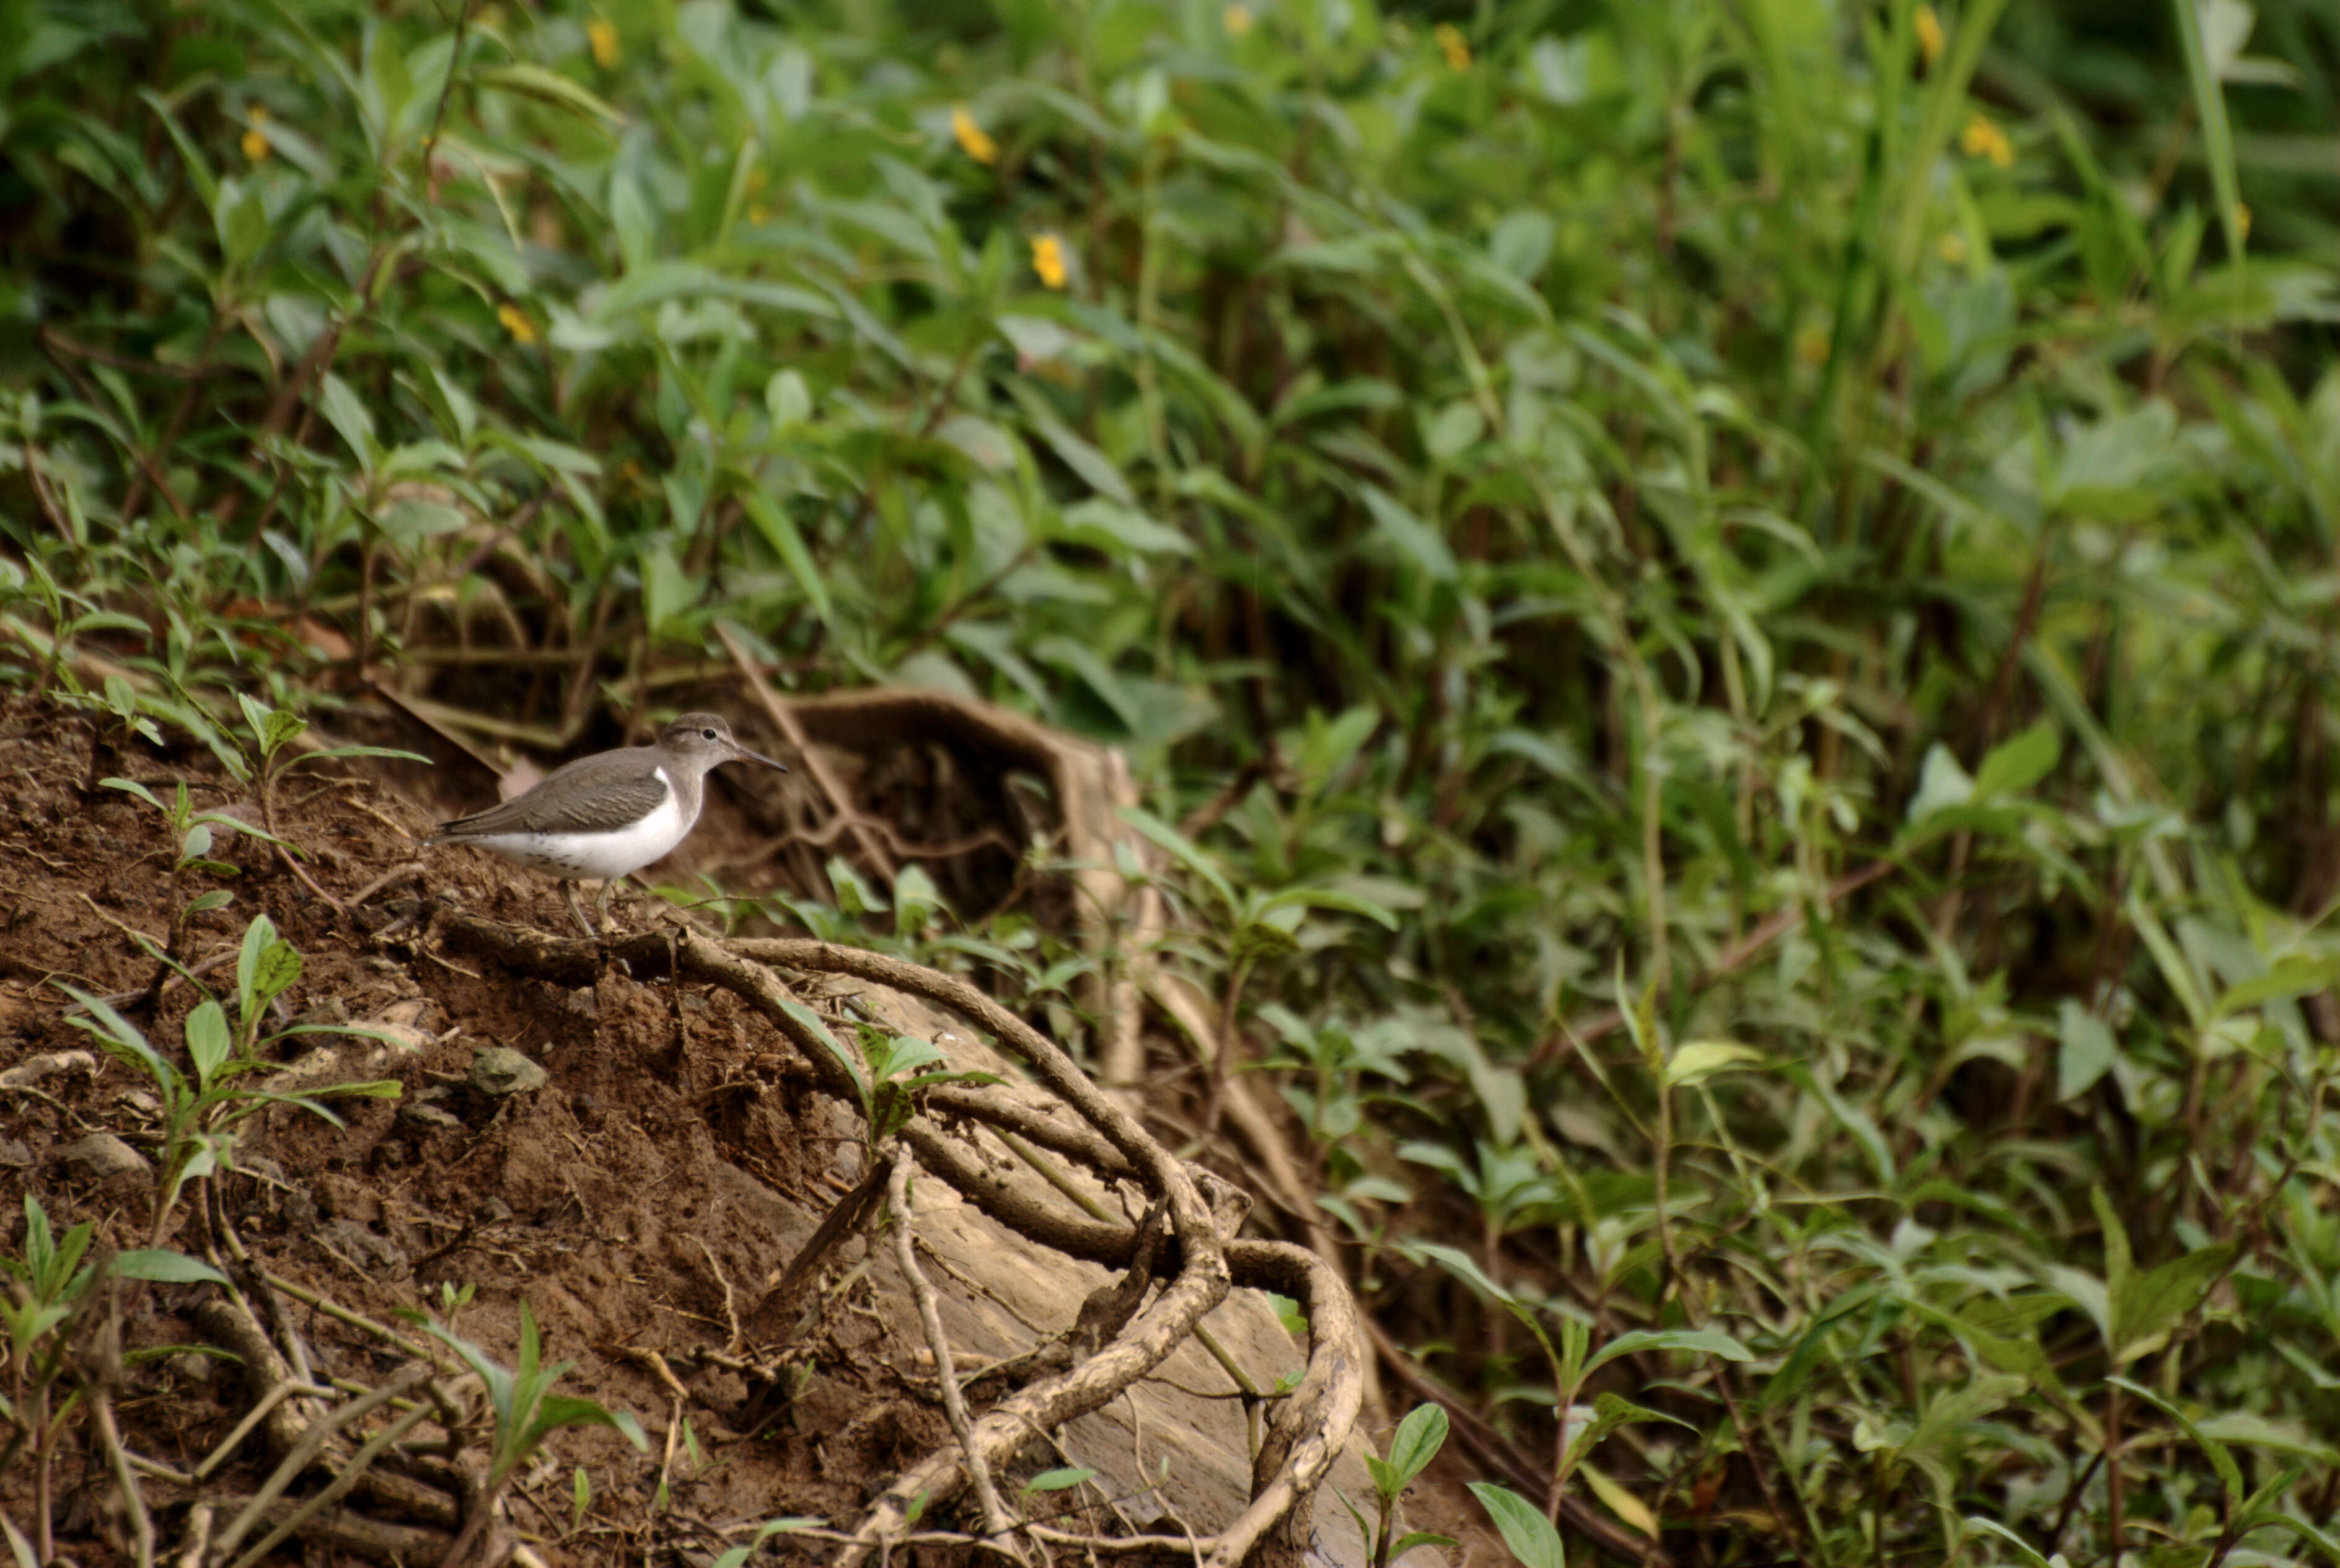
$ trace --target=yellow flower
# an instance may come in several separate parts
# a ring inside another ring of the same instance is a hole
[[[255,102],[247,105],[246,113],[248,124],[240,140],[241,150],[249,161],[256,164],[268,157],[272,150],[268,138],[259,127],[269,116],[265,105]]]
[[[1922,63],[1929,70],[1942,55],[1946,44],[1944,29],[1935,8],[1929,4],[1920,4],[1916,10],[1914,21]]]
[[[975,120],[965,105],[954,105],[951,116],[953,133],[960,147],[971,159],[987,165],[996,164],[999,150],[996,143]]]
[[[1794,356],[1806,365],[1818,366],[1827,363],[1829,353],[1829,336],[1827,331],[1816,324],[1808,324],[1797,332],[1793,344]]]
[[[1963,262],[1967,254],[1967,244],[1963,236],[1954,232],[1949,232],[1942,234],[1937,243],[1937,252],[1946,263],[1956,265]]]
[[[620,38],[618,29],[608,20],[597,17],[587,22],[586,30],[592,57],[597,66],[606,71],[614,68],[620,58]]]
[[[758,202],[750,204],[747,212],[751,223],[760,225],[768,222],[770,216],[769,208],[763,203]]]
[[[1972,116],[1961,134],[1961,146],[1969,156],[1986,156],[1994,166],[2003,169],[2010,167],[2014,160],[2014,149],[2005,132],[1984,114],[1977,114]]]
[[[1067,270],[1062,242],[1055,233],[1042,233],[1032,238],[1032,267],[1045,285],[1053,290],[1062,290],[1066,286]]]
[[[1254,29],[1254,20],[1249,7],[1238,2],[1227,5],[1223,13],[1223,26],[1228,35],[1236,38],[1247,36]]]
[[[2236,226],[2238,239],[2247,240],[2251,230],[2252,219],[2251,209],[2245,203],[2237,203],[2236,208]]]
[[[1452,23],[1441,23],[1433,29],[1433,36],[1453,70],[1461,71],[1468,69],[1472,63],[1472,54],[1468,42]]]
[[[524,346],[535,343],[539,337],[537,329],[525,314],[512,303],[507,303],[499,307],[496,317],[517,342]]]

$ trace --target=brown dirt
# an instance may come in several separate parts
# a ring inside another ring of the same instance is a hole
[[[644,985],[613,970],[581,990],[480,971],[401,930],[375,906],[341,916],[308,891],[257,838],[224,836],[212,852],[241,875],[173,874],[168,829],[151,806],[112,789],[87,790],[91,741],[83,723],[17,697],[0,703],[0,1069],[93,1047],[66,1019],[60,982],[107,996],[175,1061],[195,988],[175,978],[149,999],[162,968],[130,933],[163,945],[183,902],[213,887],[233,891],[233,904],[188,921],[180,958],[232,995],[235,943],[263,910],[304,957],[282,1017],[387,1024],[411,1032],[411,1053],[320,1035],[281,1040],[268,1054],[293,1068],[338,1050],[402,1083],[403,1098],[334,1100],[344,1126],[280,1107],[248,1123],[219,1201],[255,1265],[323,1300],[421,1338],[400,1313],[445,1310],[450,1293],[472,1288],[452,1328],[511,1365],[524,1301],[542,1330],[546,1358],[575,1361],[560,1389],[636,1413],[651,1440],[646,1455],[602,1428],[565,1431],[512,1491],[511,1523],[548,1562],[674,1556],[701,1565],[737,1540],[739,1522],[809,1513],[848,1526],[896,1470],[950,1438],[934,1402],[931,1364],[887,1262],[828,1292],[817,1325],[794,1345],[788,1397],[765,1398],[720,1354],[818,1220],[863,1175],[860,1117],[811,1091],[808,1067],[725,990]],[[91,1220],[104,1245],[147,1245],[155,1184],[148,1173],[94,1177],[62,1151],[105,1131],[154,1156],[159,1108],[144,1075],[100,1055],[94,1070],[69,1069],[0,1094],[0,1253],[20,1254],[27,1194],[60,1226]],[[306,769],[279,787],[274,821],[338,898],[415,858],[431,814],[382,778],[451,811],[491,799],[484,777],[397,766],[367,779]],[[252,1404],[232,1363],[142,1351],[204,1341],[190,1312],[211,1286],[133,1288],[115,1403],[130,1449],[183,1472],[201,1461]],[[568,933],[553,885],[473,850],[426,854],[431,890],[480,914]],[[953,1343],[1000,1355],[1061,1326],[1103,1271],[1066,1263],[1054,1308],[953,1293]],[[184,779],[198,807],[257,820],[257,808],[204,752],[133,748],[100,759],[99,772],[141,779],[164,796]],[[405,1355],[312,1305],[276,1326],[306,1345],[318,1376],[375,1383]],[[85,1563],[120,1559],[125,1537],[76,1446],[60,1458],[59,1549]],[[771,822],[731,804],[716,808],[683,853],[740,883],[739,866],[774,856]],[[1152,1414],[1154,1423],[1228,1424],[1240,1473],[1243,1419],[1191,1345],[1163,1370],[1181,1406]],[[1296,1368],[1301,1354],[1254,1293],[1238,1292],[1212,1324],[1242,1319],[1265,1381]],[[497,1099],[466,1085],[476,1049],[511,1046],[550,1072],[544,1088]],[[1024,1245],[970,1212],[945,1224],[968,1267]],[[222,1251],[191,1185],[165,1244],[199,1256]],[[160,1481],[145,1485],[164,1549],[183,1529],[188,1494]],[[257,1435],[220,1474],[225,1490],[250,1492],[274,1464]],[[1331,1498],[1316,1516],[1327,1562],[1350,1560],[1358,1548]],[[27,1516],[22,1464],[0,1475],[0,1508]],[[1129,1417],[1077,1441],[1130,1447]],[[1334,1482],[1359,1502],[1368,1492],[1353,1454]],[[1095,1465],[1141,1489],[1161,1471],[1124,1464]],[[1212,1514],[1208,1497],[1175,1488],[1175,1507]],[[572,1474],[589,1476],[592,1503],[574,1517]],[[838,1258],[840,1274],[868,1255],[858,1239]],[[1065,1461],[1043,1452],[1026,1473]]]
[[[453,1326],[510,1364],[524,1299],[540,1325],[547,1357],[578,1360],[561,1390],[636,1411],[654,1438],[646,1459],[606,1430],[571,1430],[557,1444],[562,1462],[585,1467],[599,1497],[576,1543],[616,1546],[648,1523],[628,1494],[659,1467],[671,1394],[628,1350],[725,1344],[727,1293],[742,1311],[859,1171],[856,1122],[803,1087],[803,1076],[726,992],[657,991],[613,974],[583,991],[461,972],[454,960],[395,957],[366,939],[388,918],[366,912],[347,924],[297,883],[256,839],[236,835],[213,851],[243,875],[172,877],[168,828],[148,805],[109,789],[85,795],[87,739],[20,701],[0,713],[0,1066],[93,1045],[64,1018],[59,980],[101,995],[146,989],[161,968],[128,933],[164,941],[177,904],[213,886],[233,890],[233,905],[193,918],[183,954],[191,967],[232,952],[251,917],[264,910],[304,958],[286,1013],[402,1022],[430,1038],[392,1066],[405,1098],[334,1100],[345,1126],[280,1107],[245,1136],[223,1193],[254,1262],[375,1321],[440,1302],[441,1287],[477,1287]],[[834,1301],[813,1349],[836,1422],[780,1419],[747,1439],[723,1425],[749,1393],[738,1374],[710,1370],[692,1379],[690,1420],[704,1463],[679,1452],[668,1479],[673,1520],[851,1513],[865,1484],[948,1435],[899,1374],[905,1345],[879,1355],[878,1322],[849,1295]],[[11,1255],[22,1249],[23,1196],[37,1196],[59,1226],[88,1218],[114,1246],[145,1245],[154,1184],[139,1174],[89,1180],[57,1151],[106,1130],[153,1154],[153,1085],[118,1062],[103,1058],[97,1071],[42,1080],[40,1096],[0,1091],[0,1189]],[[321,881],[344,893],[413,856],[424,812],[365,785],[293,775],[276,807],[279,831],[314,856]],[[198,1463],[249,1404],[233,1373],[193,1356],[135,1364],[118,1404],[133,1448],[183,1470]],[[550,884],[469,852],[432,859],[435,888],[482,913],[554,928],[568,918]],[[254,818],[253,804],[202,755],[140,750],[104,765],[163,793],[184,777],[200,808]],[[365,1380],[401,1358],[357,1332],[314,1313],[299,1325],[323,1374]],[[495,1101],[464,1085],[475,1048],[517,1047],[552,1074],[547,1089]],[[143,1291],[126,1329],[129,1351],[203,1338],[174,1308],[200,1286]],[[122,1007],[170,1056],[198,994],[178,981],[150,1007]],[[548,1510],[532,1533],[569,1536],[570,1474],[539,1488]],[[785,1214],[741,1201],[741,1171],[795,1201]],[[190,1221],[173,1242],[200,1256],[201,1231]],[[232,991],[233,958],[209,978]]]

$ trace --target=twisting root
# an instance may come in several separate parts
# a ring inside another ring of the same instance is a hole
[[[1305,1545],[1305,1509],[1345,1441],[1362,1405],[1365,1347],[1357,1310],[1335,1272],[1307,1249],[1284,1243],[1227,1239],[1240,1226],[1249,1198],[1173,1156],[1046,1037],[966,982],[907,962],[832,944],[797,940],[716,940],[696,932],[614,940],[604,948],[431,906],[427,912],[442,938],[520,973],[571,986],[592,983],[604,952],[646,978],[669,975],[725,986],[801,1051],[827,1093],[854,1095],[844,1048],[768,965],[855,977],[943,1006],[992,1036],[1087,1125],[1062,1123],[1006,1093],[959,1088],[930,1093],[927,1110],[978,1121],[1079,1161],[1107,1179],[1133,1180],[1164,1216],[1152,1270],[1165,1288],[1090,1355],[1015,1392],[978,1419],[953,1423],[957,1438],[905,1472],[880,1496],[834,1560],[853,1568],[910,1541],[910,1507],[947,1503],[965,1487],[987,1490],[974,1474],[1008,1462],[1040,1434],[1099,1408],[1159,1365],[1234,1285],[1273,1289],[1303,1302],[1311,1325],[1307,1371],[1292,1397],[1280,1403],[1254,1463],[1253,1500],[1219,1537],[1177,1543],[1215,1568],[1296,1564]],[[922,1116],[902,1129],[895,1187],[907,1178],[908,1157],[1019,1236],[1069,1255],[1126,1270],[1141,1261],[1141,1231],[1069,1211],[1016,1188]],[[981,1502],[987,1531],[998,1532],[1005,1519],[995,1496]],[[949,1350],[928,1325],[947,1389],[950,1389]],[[915,1257],[902,1270],[918,1294]],[[1014,1532],[1036,1540],[1034,1526],[1009,1524]]]

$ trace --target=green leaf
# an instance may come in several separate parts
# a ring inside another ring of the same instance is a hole
[[[1076,1467],[1060,1467],[1038,1473],[1025,1483],[1021,1489],[1028,1494],[1072,1489],[1094,1479],[1097,1473],[1091,1469]]]
[[[2108,1024],[2074,1000],[2067,997],[2059,1006],[2059,1043],[2057,1059],[2057,1102],[2067,1101],[2089,1090],[2113,1065],[2118,1055],[2117,1042]]]
[[[1209,856],[1185,838],[1175,829],[1135,805],[1121,807],[1117,814],[1125,821],[1203,879],[1231,915],[1238,908],[1239,901],[1232,885]]]
[[[2225,1444],[2209,1436],[2175,1405],[2154,1391],[2117,1374],[2107,1378],[2107,1382],[2127,1391],[2172,1419],[2202,1451],[2220,1480],[2230,1512],[2244,1503],[2246,1488],[2239,1467]]]
[[[625,116],[612,105],[577,83],[539,65],[522,62],[478,71],[473,74],[481,84],[526,95],[563,109],[606,131],[623,122]]]
[[[774,1534],[826,1527],[827,1521],[823,1518],[808,1516],[790,1516],[765,1522],[758,1526],[756,1533],[748,1543],[729,1549],[715,1559],[711,1568],[742,1568],[759,1545]]]
[[[100,781],[102,786],[134,794],[167,816],[172,814],[171,808],[155,796],[146,786],[134,780],[118,778],[107,778]]]
[[[1295,888],[1280,891],[1261,903],[1254,912],[1262,916],[1276,910],[1295,908],[1314,908],[1358,915],[1395,932],[1401,925],[1395,914],[1379,903],[1356,893],[1339,889],[1317,888]]]
[[[371,472],[374,460],[375,432],[372,416],[353,390],[336,374],[329,371],[323,376],[318,406],[327,422],[344,441],[362,471]]]
[[[2123,1365],[2162,1347],[2178,1321],[2192,1311],[2227,1269],[2238,1249],[2233,1242],[2210,1245],[2141,1274],[2134,1268],[2127,1233],[2102,1187],[2095,1187],[2090,1195],[2104,1231],[2109,1330],[2107,1349],[2116,1365]]]
[[[1961,1519],[1961,1523],[1966,1529],[1991,1535],[2014,1548],[2028,1568],[2057,1568],[2052,1563],[2012,1530],[1994,1521],[1968,1516]]]
[[[2266,974],[2238,982],[2217,997],[2213,1017],[2223,1017],[2276,1000],[2311,995],[2340,984],[2340,958],[2294,954],[2276,961]]]
[[[1580,1375],[1584,1375],[1619,1356],[1646,1351],[1684,1350],[1716,1355],[1733,1362],[1750,1362],[1753,1356],[1737,1339],[1720,1329],[1633,1331],[1615,1336],[1590,1357]]]
[[[112,1271],[119,1277],[166,1284],[210,1283],[229,1285],[228,1277],[206,1264],[178,1252],[164,1249],[131,1249],[115,1254]]]
[[[1634,1404],[1616,1394],[1603,1392],[1595,1399],[1593,1418],[1571,1440],[1562,1468],[1572,1471],[1593,1447],[1623,1424],[1653,1422],[1665,1422],[1688,1427],[1690,1424],[1671,1416]]]
[[[1719,1040],[1700,1040],[1685,1043],[1675,1051],[1665,1066],[1664,1081],[1669,1087],[1692,1084],[1720,1072],[1733,1070],[1762,1061],[1761,1054],[1751,1047],[1733,1042]]]
[[[1526,1568],[1565,1568],[1565,1553],[1559,1533],[1541,1511],[1501,1484],[1472,1481],[1468,1487],[1491,1517],[1514,1558]]]
[[[826,626],[833,622],[834,607],[827,583],[792,519],[765,491],[751,481],[736,484],[732,491],[749,519],[805,592],[818,619]]]
[[[1429,1465],[1444,1444],[1449,1432],[1449,1417],[1443,1405],[1428,1402],[1418,1406],[1403,1420],[1390,1443],[1387,1463],[1397,1477],[1397,1490],[1401,1491]]]
[[[2060,757],[2060,739],[2053,724],[2042,721],[1993,748],[1984,759],[1974,778],[1972,796],[1977,800],[2027,792],[2053,770]]]
[[[1394,546],[1400,557],[1433,581],[1443,582],[1455,581],[1459,574],[1456,561],[1445,540],[1431,526],[1393,497],[1369,483],[1359,491],[1382,531]]]
[[[215,999],[207,998],[190,1012],[184,1026],[185,1040],[200,1087],[206,1089],[233,1052],[233,1038],[223,1010]]]

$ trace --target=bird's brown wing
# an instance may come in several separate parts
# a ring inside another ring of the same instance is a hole
[[[649,814],[665,799],[670,787],[656,774],[660,756],[653,748],[632,748],[580,758],[560,768],[521,796],[491,809],[439,825],[434,839],[465,839],[519,832],[546,833],[587,832],[618,827]]]

